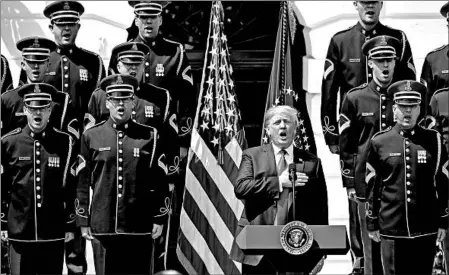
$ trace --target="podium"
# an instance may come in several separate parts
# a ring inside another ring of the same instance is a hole
[[[349,250],[349,241],[347,236],[346,227],[343,225],[310,225],[306,226],[313,232],[313,243],[309,250],[301,255],[292,255],[286,252],[281,244],[280,236],[283,225],[278,226],[270,225],[246,225],[236,238],[236,242],[245,255],[264,255],[273,265],[278,272],[303,272],[307,274],[311,272],[324,255],[346,255]]]

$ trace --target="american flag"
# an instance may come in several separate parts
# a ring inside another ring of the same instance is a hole
[[[241,264],[230,259],[229,255],[233,245],[238,222],[244,207],[242,202],[235,197],[233,183],[236,178],[241,159],[242,151],[247,147],[243,129],[240,124],[240,112],[238,108],[226,36],[224,32],[224,16],[223,7],[220,1],[214,1],[212,4],[208,37],[197,111],[193,129],[186,173],[186,180],[183,203],[180,218],[180,226],[177,250],[178,259],[189,274],[241,274]]]
[[[293,45],[296,29],[297,20],[292,9],[293,2],[285,1],[281,1],[280,16],[278,31],[276,41],[276,45],[272,68],[269,85],[265,110],[275,105],[288,105],[297,108],[299,124],[296,130],[295,142],[295,146],[299,148],[310,152],[316,155],[317,151],[315,141],[311,124],[307,109],[305,97],[305,91],[299,88],[294,85],[296,81],[292,77],[295,70],[295,66],[300,65],[299,62],[294,62]],[[261,143],[268,143],[269,139],[267,135],[266,129],[263,129]]]

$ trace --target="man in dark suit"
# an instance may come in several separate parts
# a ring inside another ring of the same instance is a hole
[[[297,163],[301,160],[314,162],[318,164],[314,172],[310,174],[297,172],[295,199],[296,205],[296,219],[307,224],[328,225],[328,213],[327,190],[320,161],[316,156],[308,152],[294,147],[293,142],[296,128],[298,124],[297,111],[289,106],[276,106],[269,109],[266,114],[266,118],[264,123],[271,141],[270,143],[248,149],[243,154],[238,176],[235,185],[235,195],[245,202],[245,210],[239,222],[239,231],[246,225],[283,225],[293,220],[292,210],[292,184],[289,178],[288,167],[290,163]],[[269,261],[261,256],[240,258],[239,260],[245,263],[243,273],[266,273],[274,270]]]

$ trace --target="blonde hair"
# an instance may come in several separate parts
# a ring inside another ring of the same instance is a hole
[[[279,105],[271,107],[266,111],[264,121],[264,128],[268,128],[270,121],[272,117],[278,114],[286,114],[289,116],[296,126],[299,124],[298,115],[297,117],[298,112],[296,109],[290,106],[286,105]]]

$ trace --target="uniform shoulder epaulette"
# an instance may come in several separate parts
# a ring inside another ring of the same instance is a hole
[[[341,30],[335,33],[333,36],[334,37],[338,35],[346,32],[352,29],[353,28],[355,27],[353,26],[349,26],[348,28]]]
[[[22,129],[22,128],[19,127],[7,133],[3,136],[1,138],[2,140],[7,137],[21,133]]]
[[[375,133],[371,139],[373,139],[377,136],[390,131],[390,130],[394,128],[391,126],[390,126],[388,127],[387,128],[376,133]]]
[[[106,122],[108,120],[104,120],[100,122],[95,124],[91,127],[89,127],[89,128],[85,130],[83,134],[86,133],[91,130],[95,128],[100,126]]]
[[[449,87],[444,87],[446,88],[442,88],[435,91],[433,96],[435,96],[440,93],[444,92],[449,91]]]
[[[428,55],[432,54],[432,53],[442,50],[449,45],[447,44],[445,45],[443,45],[439,47],[434,49],[428,53]]]
[[[100,55],[92,51],[79,47],[79,49],[89,54],[93,55],[97,57],[100,57]]]
[[[368,83],[364,83],[360,85],[349,90],[347,93],[348,94],[354,91],[356,91],[364,88],[367,87]]]
[[[10,92],[18,89],[19,87],[20,89],[20,86],[16,88],[14,88],[12,82],[6,89],[4,93],[2,94],[6,94]]]
[[[183,45],[179,42],[168,39],[164,37],[163,36],[163,40],[170,43],[178,45]]]

